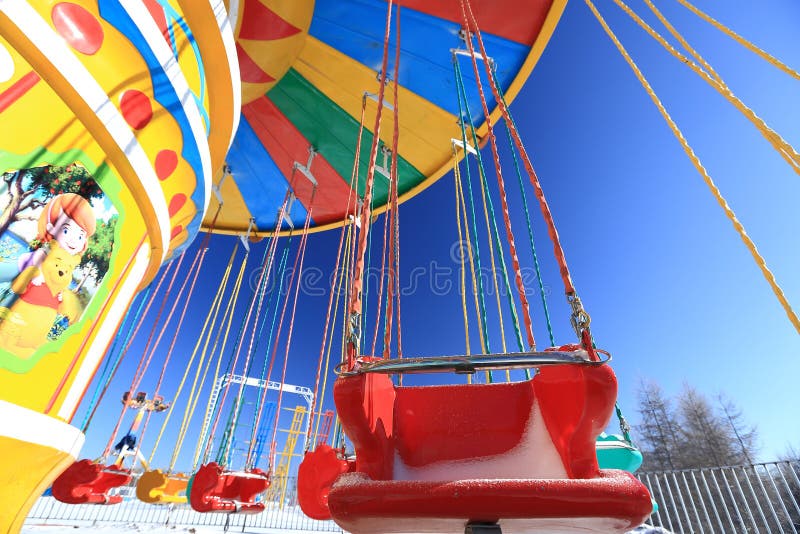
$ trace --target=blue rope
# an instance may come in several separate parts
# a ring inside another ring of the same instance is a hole
[[[520,351],[524,351],[524,345],[515,303],[506,265],[504,252],[497,224],[496,216],[480,151],[476,147],[477,158],[479,169],[479,175],[481,179],[490,214],[490,230],[493,234],[496,247],[500,262],[509,306],[512,316],[512,320],[516,336],[517,344]],[[467,116],[471,131],[474,146],[478,147],[478,140],[477,136],[469,109],[467,107]],[[455,61],[461,91],[466,102],[466,91],[464,86],[463,79],[458,61]],[[525,373],[526,379],[530,379],[530,373],[526,368]]]
[[[231,408],[232,419],[230,427],[225,431],[231,434],[230,439],[235,431],[243,406],[242,398],[243,400],[244,387],[240,387],[241,394],[236,397],[236,401]],[[261,310],[266,292],[266,288],[269,278],[269,271],[262,274],[259,285],[256,289],[251,300],[251,304],[257,300],[256,309]],[[252,356],[255,350],[255,346],[249,352],[246,358],[248,361],[247,366],[243,371],[243,375],[246,380],[248,376],[254,360]],[[226,455],[226,450],[229,442],[226,442],[224,448],[221,443],[217,458],[220,460],[225,459],[226,461],[230,459],[230,451]],[[243,340],[243,333],[246,326],[247,315],[244,315],[236,344],[237,350],[239,345]],[[262,257],[261,265],[266,265],[269,251],[272,247],[267,246]],[[278,239],[277,236],[272,239]],[[219,465],[227,465],[227,463]]]
[[[476,149],[479,168],[479,175],[481,179],[490,214],[490,222],[495,244],[498,252],[508,301],[516,334],[518,347],[520,351],[524,351],[524,343],[521,332],[515,304],[506,265],[504,251],[498,228],[496,215],[481,154]],[[477,146],[478,142],[477,134],[473,124],[469,110],[467,110],[473,143]],[[463,89],[463,78],[462,80],[462,91]]]
[[[556,345],[549,311],[538,258],[528,205],[527,196],[515,146],[514,145],[508,124],[505,129],[516,172],[518,178],[526,220],[529,239],[533,259],[544,312],[550,341],[552,346]],[[504,94],[497,78],[495,69],[491,70],[503,104],[507,106]],[[515,124],[509,110],[509,117],[511,120],[511,125],[516,128]]]
[[[261,381],[265,380],[267,370],[269,362],[269,350],[272,345],[275,324],[278,313],[278,308],[280,304],[280,297],[282,293],[285,276],[284,277],[291,240],[290,236],[282,253],[281,259],[277,271],[277,275],[279,278],[279,285],[276,292],[273,293],[270,298],[274,297],[274,306],[264,361],[260,378]],[[260,406],[263,398],[266,394],[265,389],[260,389],[258,395],[256,407]],[[266,313],[260,327],[258,336],[260,341],[267,316]],[[258,411],[258,407],[254,415],[253,427],[256,428],[259,422],[257,419]]]
[[[128,325],[128,329],[123,342],[113,361],[110,365],[112,358],[108,357],[101,373],[101,378],[98,382],[81,425],[81,432],[86,433],[95,406],[99,399],[101,391],[106,389],[119,364],[124,353],[124,347],[128,346],[135,326],[139,323],[140,317],[145,303],[148,299],[152,290],[152,285],[151,283],[140,296],[138,306],[133,319]],[[108,353],[110,357],[113,354],[121,337],[117,335]],[[125,324],[128,320],[131,311],[134,306],[130,306],[126,312],[121,324]]]

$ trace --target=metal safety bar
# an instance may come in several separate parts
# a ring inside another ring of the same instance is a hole
[[[574,351],[553,351],[510,353],[484,354],[465,356],[424,357],[416,358],[390,359],[373,360],[358,359],[353,369],[348,371],[343,368],[344,363],[335,369],[340,376],[348,376],[365,373],[400,374],[450,372],[461,374],[472,374],[480,370],[499,369],[521,369],[570,364],[600,366],[611,360],[611,356],[605,353],[606,358],[599,361],[590,360],[588,352],[582,349]]]

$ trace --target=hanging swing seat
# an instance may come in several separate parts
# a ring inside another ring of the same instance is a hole
[[[355,447],[355,463],[331,454],[306,457],[299,473],[298,488],[302,510],[320,519],[332,517],[344,530],[355,533],[463,532],[468,523],[499,524],[506,532],[622,532],[641,524],[653,509],[646,488],[628,472],[598,469],[594,442],[610,420],[616,396],[616,380],[610,367],[595,361],[541,367],[535,378],[523,382],[412,387],[396,387],[387,375],[374,372],[352,373],[338,378],[334,387],[334,398],[343,428]],[[303,480],[314,472],[334,479],[327,487],[323,480]],[[332,477],[337,468],[342,474]]]
[[[137,483],[136,490],[136,495],[139,500],[147,503],[156,504],[183,504],[187,503],[187,486],[189,479],[187,475],[179,473],[177,474],[168,474],[157,469],[145,471],[140,477]]]
[[[131,477],[127,470],[113,464],[106,466],[88,459],[84,459],[71,464],[52,484],[52,494],[58,501],[70,504],[119,504],[122,500],[122,495],[110,495],[110,491],[130,483]]]
[[[603,433],[597,438],[596,447],[598,463],[602,468],[619,469],[633,473],[642,465],[643,461],[642,453],[622,436],[613,434],[607,434]]]
[[[256,502],[256,497],[270,487],[270,476],[261,469],[256,468],[244,471],[228,471],[215,462],[202,465],[194,475],[189,492],[189,502],[194,510],[201,512],[216,512],[254,514],[262,512],[265,508],[264,502]]]

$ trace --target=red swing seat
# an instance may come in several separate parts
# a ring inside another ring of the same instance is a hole
[[[534,378],[525,382],[413,387],[395,387],[387,375],[370,373],[339,377],[334,387],[334,398],[343,428],[355,447],[355,462],[332,456],[329,451],[319,450],[307,455],[299,471],[298,492],[302,510],[316,519],[332,518],[345,530],[353,533],[462,532],[470,522],[498,522],[505,532],[622,532],[641,524],[652,511],[648,489],[627,472],[598,469],[594,442],[612,416],[617,382],[609,366],[562,365],[542,368]]]
[[[269,475],[261,469],[256,468],[251,470],[234,472],[226,470],[214,461],[200,467],[194,476],[189,493],[189,503],[194,510],[200,512],[218,512],[252,514],[261,513],[265,508],[265,504],[261,502],[255,502],[255,498],[269,487],[270,483]]]
[[[106,466],[88,459],[83,459],[72,464],[54,481],[51,490],[53,495],[58,501],[70,504],[99,504],[104,505],[120,503],[124,498],[120,495],[108,495],[111,490],[128,484],[131,480],[130,474],[124,469],[113,464]]]

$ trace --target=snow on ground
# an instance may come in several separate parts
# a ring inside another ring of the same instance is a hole
[[[131,523],[107,523],[98,525],[86,524],[82,525],[78,524],[65,525],[51,524],[43,525],[27,524],[21,529],[21,534],[86,534],[90,533],[95,534],[129,533],[150,534],[218,534],[225,531],[222,527],[168,527],[153,525],[139,525]],[[668,531],[659,527],[651,527],[645,525],[629,532],[628,534],[672,534]],[[263,534],[284,533],[289,531],[281,529],[246,529],[244,534]],[[291,534],[314,534],[319,531],[297,530],[291,530]]]
[[[21,534],[110,534],[121,533],[132,534],[136,533],[141,534],[219,534],[225,531],[223,527],[195,527],[147,525],[143,525],[132,523],[97,523],[99,524],[72,522],[68,524],[36,524],[36,522],[30,522],[25,524],[21,530]],[[288,532],[295,534],[315,534],[320,531],[299,530],[269,529],[245,529],[244,534],[280,534]],[[240,532],[239,528],[231,529]]]

